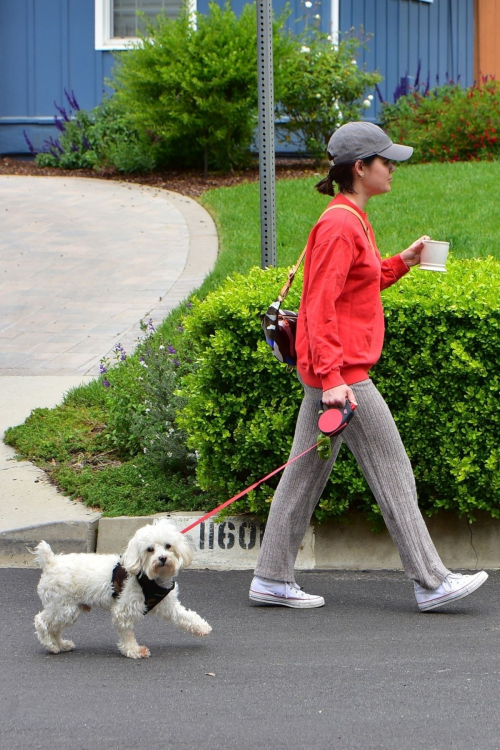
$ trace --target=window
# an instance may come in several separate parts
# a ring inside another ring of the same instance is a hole
[[[145,20],[154,21],[157,15],[163,13],[170,18],[177,17],[183,5],[183,0],[95,0],[95,48],[99,50],[126,49],[137,43],[139,33],[144,30]],[[193,13],[196,9],[196,0],[191,0],[190,5]],[[145,19],[137,16],[138,10],[144,14]]]

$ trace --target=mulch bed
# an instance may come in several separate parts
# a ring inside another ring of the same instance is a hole
[[[114,170],[106,170],[98,171],[81,169],[75,170],[64,170],[56,168],[42,168],[37,166],[34,161],[25,159],[17,159],[13,157],[2,157],[0,161],[0,175],[66,176],[105,179],[130,182],[165,189],[195,198],[199,197],[206,191],[212,188],[229,187],[245,182],[253,182],[259,180],[259,173],[258,164],[245,171],[226,174],[210,174],[206,179],[201,173],[176,171],[153,172],[144,174],[125,175]],[[287,159],[276,158],[276,179],[298,178],[317,174],[312,160],[300,158]]]

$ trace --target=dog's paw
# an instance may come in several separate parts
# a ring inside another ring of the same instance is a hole
[[[126,657],[135,659],[150,658],[150,653],[149,649],[145,646],[139,646],[132,648],[128,649],[122,652]]]
[[[55,644],[56,643],[46,643],[42,644],[44,645],[47,651],[53,654],[57,654],[61,653],[62,650],[60,646]]]
[[[74,650],[75,646],[74,642],[70,640],[61,640],[59,644],[60,650],[62,652],[68,652]]]
[[[206,621],[202,621],[202,623],[198,624],[193,631],[196,636],[200,636],[201,637],[209,635],[212,631],[212,627]]]

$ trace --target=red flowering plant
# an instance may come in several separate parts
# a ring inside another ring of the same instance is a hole
[[[414,146],[413,162],[433,162],[494,160],[500,158],[500,82],[486,76],[467,89],[452,81],[444,85],[424,90],[410,89],[392,104],[384,102],[381,113],[382,125],[392,140]]]

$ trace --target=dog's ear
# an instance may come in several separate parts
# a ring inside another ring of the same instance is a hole
[[[134,536],[129,542],[128,546],[122,555],[122,564],[131,575],[135,575],[139,574],[142,568],[142,548],[137,539]]]
[[[194,551],[193,544],[189,538],[184,534],[179,534],[180,538],[177,545],[180,559],[183,568],[188,567],[191,563],[193,559],[194,555]]]

